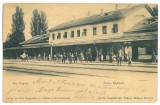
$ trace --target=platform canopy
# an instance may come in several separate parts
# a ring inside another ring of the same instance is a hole
[[[32,37],[32,38],[21,43],[19,43],[23,46],[21,47],[26,49],[29,48],[40,48],[52,46],[48,44],[50,43],[48,42],[49,38],[49,34],[42,34],[44,35],[39,35]]]
[[[140,41],[154,40],[158,39],[158,33],[156,32],[149,32],[145,33],[137,33],[139,34],[135,33],[130,34],[118,35],[110,37],[106,36],[97,37],[99,36],[92,38],[86,38],[71,40],[66,40],[62,42],[58,41],[53,43],[49,43],[54,47],[55,46],[63,46],[76,45],[80,45],[93,44],[108,43],[124,42]]]

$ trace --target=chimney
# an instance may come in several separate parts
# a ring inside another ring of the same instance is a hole
[[[103,9],[101,9],[101,16],[103,13]]]
[[[115,4],[115,10],[118,10],[118,4]]]
[[[90,16],[90,12],[88,10],[88,16]]]

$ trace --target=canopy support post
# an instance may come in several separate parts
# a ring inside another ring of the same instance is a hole
[[[44,50],[44,61],[45,59],[45,48]]]
[[[51,58],[52,60],[52,44],[51,46],[51,53],[50,51]]]

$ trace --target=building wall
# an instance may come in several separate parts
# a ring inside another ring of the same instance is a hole
[[[50,36],[49,40],[50,44],[51,42],[54,43],[58,43],[63,42],[67,40],[70,41],[77,40],[81,40],[94,38],[99,37],[105,37],[103,36],[111,37],[111,39],[114,34],[114,36],[117,35],[123,35],[123,24],[124,19],[119,20],[110,22],[105,22],[97,24],[90,25],[86,25],[74,27],[70,28],[57,31],[50,32]],[[118,31],[119,32],[115,33],[112,32],[113,24],[118,24]],[[107,33],[105,34],[102,33],[102,26],[107,26]],[[87,29],[87,36],[82,36],[83,29]],[[93,35],[93,28],[96,27],[97,27],[97,35]],[[67,39],[63,39],[64,32],[67,32]],[[74,31],[74,38],[72,38],[70,37],[71,31]],[[57,39],[58,32],[59,33],[61,33],[61,39]],[[77,37],[77,30],[80,30],[80,37]],[[53,41],[52,38],[52,34],[55,34],[55,38]]]
[[[127,15],[125,19],[124,20],[124,32],[125,32],[139,22],[146,18],[148,18],[153,17],[151,15],[145,7],[141,7],[140,9],[137,9],[133,12]]]

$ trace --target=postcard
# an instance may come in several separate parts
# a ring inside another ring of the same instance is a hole
[[[65,3],[4,3],[3,6],[3,94],[3,102],[7,103],[28,102],[63,102],[68,103],[83,102],[138,102],[142,103],[151,102],[156,102],[157,100],[158,58],[158,4],[131,4],[95,3],[77,3],[73,4]]]

